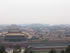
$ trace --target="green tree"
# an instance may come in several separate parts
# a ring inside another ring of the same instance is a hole
[[[33,47],[30,47],[29,49],[29,53],[36,53],[33,51]]]
[[[64,49],[63,51],[62,49],[60,53],[65,53]]]
[[[49,52],[50,53],[57,53],[55,49],[52,48]]]
[[[25,51],[22,53],[28,53],[28,47],[25,47]]]
[[[66,50],[65,53],[70,53],[70,45],[69,45]]]
[[[26,49],[23,53],[27,53]]]
[[[0,46],[0,53],[5,53],[6,51],[5,47],[4,46]]]
[[[13,50],[13,53],[20,53],[16,50],[17,49]]]
[[[27,47],[29,46],[25,47],[25,49],[24,53],[34,53],[33,48],[34,47]]]
[[[13,53],[20,53],[21,51],[21,47],[18,45],[14,46],[14,48]]]
[[[31,49],[29,53],[36,53],[32,50]]]

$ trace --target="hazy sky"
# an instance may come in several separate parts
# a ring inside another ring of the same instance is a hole
[[[70,0],[0,0],[0,24],[28,24],[35,23],[50,24],[70,24]]]

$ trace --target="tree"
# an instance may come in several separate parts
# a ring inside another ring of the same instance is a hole
[[[60,53],[65,53],[64,49],[63,51],[62,49]]]
[[[5,53],[6,51],[4,50],[6,50],[4,46],[0,46],[0,53]]]
[[[33,51],[31,49],[29,53],[36,53]]]
[[[26,46],[28,47],[25,47],[25,49],[24,53],[33,53],[35,52],[31,49],[33,49],[33,47],[28,46],[30,47]]]
[[[30,47],[29,49],[29,53],[36,53],[33,51],[33,47]]]
[[[65,53],[70,53],[70,45],[69,45],[66,50]]]
[[[17,50],[13,50],[13,53],[18,53]]]
[[[25,47],[25,49],[24,53],[28,53],[28,47]]]
[[[27,53],[26,49],[23,53]]]
[[[21,51],[21,47],[18,45],[14,46],[14,48],[13,53],[20,53]]]
[[[13,53],[21,53],[18,51],[20,50],[15,48],[13,51]]]
[[[57,53],[55,49],[52,48],[49,52],[50,53]]]

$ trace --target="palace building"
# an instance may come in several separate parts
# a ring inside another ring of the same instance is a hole
[[[15,25],[11,25],[9,28],[8,33],[5,34],[5,41],[27,41],[29,36],[29,35],[26,34],[21,31],[19,26]]]

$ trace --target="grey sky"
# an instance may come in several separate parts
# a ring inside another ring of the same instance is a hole
[[[50,24],[70,24],[70,0],[0,0],[0,24],[28,24],[35,23]]]

